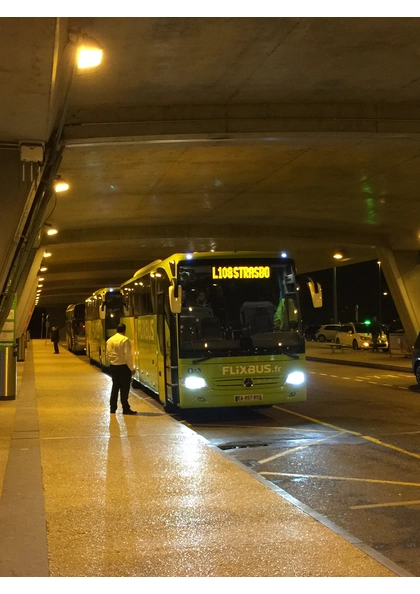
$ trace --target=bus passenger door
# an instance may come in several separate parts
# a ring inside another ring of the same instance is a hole
[[[164,300],[165,296],[163,292],[159,292],[157,296],[157,351],[157,362],[158,384],[159,399],[163,405],[166,403],[166,374],[165,370],[166,364],[165,357],[165,337],[166,333],[165,329],[165,325]]]
[[[174,379],[177,375],[176,370],[172,364],[172,354],[171,327],[173,320],[170,310],[168,297],[166,293],[160,292],[157,297],[157,311],[158,353],[158,370],[159,392],[159,399],[164,405],[168,413],[174,410],[174,406],[177,402],[177,387],[176,382],[174,385]]]

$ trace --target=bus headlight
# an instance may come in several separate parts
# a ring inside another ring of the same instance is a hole
[[[287,377],[285,383],[295,385],[301,385],[305,380],[305,376],[303,372],[299,371],[297,371],[290,373]]]
[[[208,386],[207,385],[204,379],[205,378],[195,376],[190,376],[181,381],[181,384],[185,386],[188,389],[194,390],[203,388]]]

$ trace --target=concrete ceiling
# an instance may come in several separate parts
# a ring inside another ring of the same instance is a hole
[[[63,137],[66,146],[59,173],[71,184],[70,190],[51,203],[47,215],[60,234],[43,240],[51,252],[40,305],[67,304],[85,299],[97,288],[126,281],[140,266],[178,251],[239,250],[286,250],[295,258],[299,272],[331,267],[333,250],[344,249],[349,264],[375,258],[377,245],[404,250],[419,250],[420,210],[418,191],[420,184],[420,72],[419,19],[409,18],[69,18],[4,19],[0,19],[0,86],[9,90],[0,107],[0,146],[26,139],[48,140],[66,103]],[[83,31],[98,40],[104,48],[104,64],[92,71],[75,72],[67,94],[65,82],[68,69],[67,29]]]

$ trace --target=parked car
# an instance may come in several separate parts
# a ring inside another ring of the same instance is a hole
[[[339,324],[329,324],[320,326],[319,330],[315,334],[315,339],[321,342],[330,341],[335,341],[336,334],[339,329],[341,325]]]
[[[319,330],[320,326],[321,325],[310,325],[305,328],[304,332],[304,336],[306,340],[310,341],[314,341],[316,340],[315,335],[318,330]]]
[[[336,343],[346,347],[351,347],[355,350],[359,349],[363,349],[367,350],[373,347],[372,334],[368,325],[361,323],[348,323],[341,326],[336,335],[335,341]],[[382,331],[377,343],[378,348],[384,351],[388,350],[388,341],[385,333]]]
[[[420,385],[420,332],[414,344],[414,347],[412,353],[412,366],[413,372],[416,378],[417,383]]]

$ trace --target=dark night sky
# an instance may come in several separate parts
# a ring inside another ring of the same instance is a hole
[[[344,323],[356,320],[355,306],[359,305],[358,320],[362,322],[376,315],[383,323],[388,324],[398,317],[396,309],[381,269],[379,274],[379,266],[376,259],[358,264],[337,266],[336,271],[338,322]],[[330,323],[333,319],[333,268],[310,273],[309,275],[298,275],[301,288],[301,302],[304,325]],[[323,303],[323,308],[314,309],[307,285],[308,276],[314,281],[320,283],[322,287]],[[381,293],[381,313],[379,309],[379,297]],[[388,292],[387,296],[382,295],[383,292]]]

